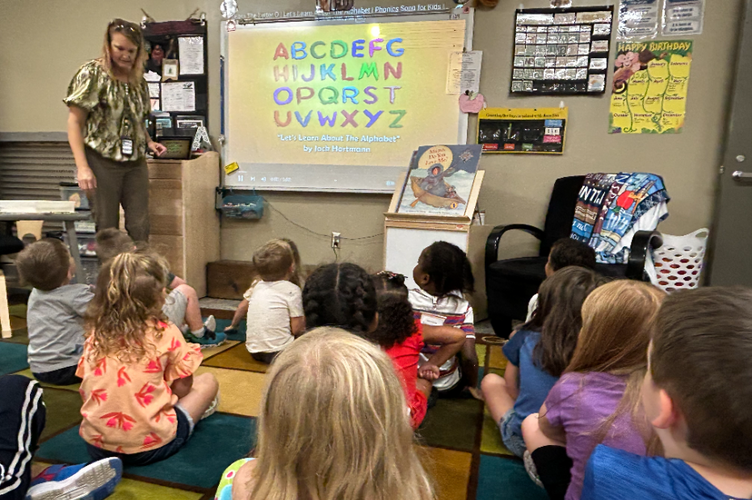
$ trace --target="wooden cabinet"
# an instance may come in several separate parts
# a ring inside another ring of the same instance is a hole
[[[206,296],[206,264],[220,259],[220,239],[219,218],[215,208],[215,189],[219,184],[219,155],[213,151],[192,160],[148,160],[149,174],[150,246],[167,259],[172,272],[194,287],[199,297]]]

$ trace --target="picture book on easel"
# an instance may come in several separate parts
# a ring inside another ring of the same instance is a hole
[[[466,211],[481,154],[481,145],[445,145],[421,146],[413,157],[402,191],[401,201],[396,211],[400,213],[453,216],[462,216]]]

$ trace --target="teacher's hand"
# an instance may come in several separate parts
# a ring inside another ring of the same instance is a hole
[[[161,156],[166,150],[166,147],[160,143],[158,143],[154,141],[149,141],[147,144],[148,149],[157,156]]]
[[[92,191],[96,189],[97,185],[96,178],[92,171],[90,167],[86,166],[84,167],[79,167],[77,171],[77,178],[78,184],[81,189],[85,191]]]

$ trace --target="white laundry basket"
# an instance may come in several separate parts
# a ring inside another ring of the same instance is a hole
[[[700,279],[709,231],[707,227],[683,236],[663,235],[663,245],[659,248],[653,250],[651,259],[646,262],[646,271],[654,285],[669,293],[678,290],[697,288]]]

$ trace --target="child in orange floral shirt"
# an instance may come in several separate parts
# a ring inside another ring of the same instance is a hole
[[[80,434],[86,442],[89,453],[95,459],[111,456],[119,457],[127,465],[145,465],[168,458],[187,442],[196,423],[216,407],[218,383],[212,374],[192,375],[203,360],[199,345],[186,343],[179,329],[164,322],[161,310],[168,271],[162,257],[138,252],[120,254],[106,264],[100,272],[95,295],[88,309],[84,352],[75,374],[83,379],[80,390],[83,401]]]

